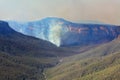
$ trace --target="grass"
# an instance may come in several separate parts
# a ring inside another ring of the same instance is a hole
[[[81,54],[80,54],[73,56],[64,58],[63,62],[52,68],[46,70],[45,72],[47,76],[47,79],[50,80],[119,80],[120,78],[118,75],[120,74],[119,71],[120,73],[120,42],[119,40],[115,40],[111,42],[100,46],[90,50]]]

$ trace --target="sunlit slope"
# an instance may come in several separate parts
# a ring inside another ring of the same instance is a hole
[[[119,52],[120,50],[120,39],[116,39],[108,43],[102,44],[99,46],[95,48],[93,48],[90,50],[80,54],[69,57],[65,58],[64,60],[65,62],[69,61],[67,62],[71,61],[82,60],[83,59],[90,58],[103,56],[117,52]]]
[[[63,62],[57,65],[57,66],[50,69],[46,70],[46,73],[48,80],[118,80],[120,79],[119,75],[120,75],[119,71],[120,73],[120,42],[119,40],[115,40],[111,42],[100,46],[93,49],[89,51],[85,52],[81,54],[76,55],[68,58],[63,59]]]

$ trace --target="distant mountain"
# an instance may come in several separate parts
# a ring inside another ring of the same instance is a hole
[[[8,21],[9,24],[11,28],[12,28],[17,31],[26,35],[33,36],[37,38],[38,38],[49,41],[54,44],[58,46],[77,46],[75,45],[83,46],[91,44],[98,44],[110,41],[118,37],[118,36],[120,32],[120,27],[114,25],[100,24],[87,24],[83,23],[85,24],[79,23],[81,24],[75,23],[73,23],[65,20],[61,18],[49,17],[47,18],[45,18],[41,20],[30,22],[21,23],[13,21]]]

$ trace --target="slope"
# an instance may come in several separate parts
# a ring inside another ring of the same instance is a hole
[[[25,79],[34,80],[32,79],[36,80],[40,80],[39,79],[43,80],[44,79],[44,75],[43,77],[41,70],[40,72],[41,68],[38,72],[37,68],[29,65],[23,64],[28,61],[26,58],[27,61],[22,61],[22,58],[21,57],[17,57],[6,54],[7,53],[0,52],[0,79],[3,80],[27,80]],[[35,62],[34,64],[36,64],[36,62],[37,61],[32,61]],[[33,65],[32,62],[31,65]],[[29,62],[30,64],[30,61]]]
[[[120,71],[120,42],[118,38],[117,40],[115,40],[111,42],[100,46],[83,53],[73,56],[64,58],[63,58],[62,62],[57,65],[57,66],[50,69],[46,70],[47,79],[50,80],[119,80],[120,77],[118,76]]]
[[[17,56],[19,54],[26,54],[34,52],[35,53],[40,55],[38,56],[45,56],[45,54],[43,54],[44,52],[42,54],[42,51],[50,51],[50,50],[55,48],[57,47],[52,44],[46,41],[31,37],[30,36],[26,36],[11,29],[8,25],[8,23],[1,21],[0,24],[0,45],[1,43],[0,48],[0,50],[6,52],[10,53],[14,55],[16,55],[17,52]],[[50,52],[48,55],[48,52],[46,52],[46,56],[47,54],[49,57]]]
[[[8,23],[4,22],[5,21],[0,21],[0,62],[0,79],[5,80],[27,80],[25,79],[34,80],[40,80],[38,79],[44,80],[43,69],[49,67],[54,66],[57,62],[58,61],[56,57],[54,49],[56,49],[58,48],[54,45],[46,41],[35,38],[28,36],[26,36],[22,34],[15,31],[8,26]]]

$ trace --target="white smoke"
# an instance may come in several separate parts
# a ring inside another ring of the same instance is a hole
[[[49,39],[49,41],[53,42],[51,43],[58,45],[56,46],[60,46],[61,42],[61,36],[62,28],[62,24],[57,23],[59,24],[57,24],[53,22],[50,26]]]

